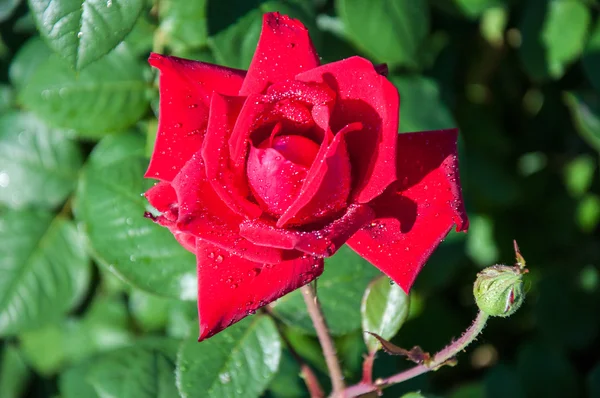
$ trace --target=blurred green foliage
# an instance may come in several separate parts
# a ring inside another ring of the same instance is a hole
[[[175,397],[178,390],[190,397],[262,396],[285,397],[308,396],[295,355],[302,356],[328,388],[324,359],[298,293],[288,295],[273,307],[271,317],[255,315],[202,345],[196,344],[195,260],[163,229],[140,217],[147,205],[140,195],[151,183],[141,178],[156,131],[157,94],[154,71],[143,61],[151,50],[241,68],[248,67],[259,35],[262,13],[277,10],[301,20],[309,29],[323,63],[358,54],[390,67],[390,79],[401,92],[401,132],[459,126],[461,179],[472,226],[468,234],[451,233],[430,259],[413,289],[408,318],[392,342],[403,347],[420,346],[435,353],[466,328],[477,311],[471,295],[474,276],[483,266],[513,262],[512,240],[516,238],[531,271],[527,278],[528,297],[523,307],[510,319],[493,319],[478,342],[459,358],[459,364],[385,390],[384,396],[473,398],[600,397],[600,3],[596,0],[196,0],[4,0],[0,2],[0,328],[0,397]],[[367,351],[361,331],[361,301],[366,288],[379,272],[345,248],[329,261],[319,287],[348,383],[360,381],[362,357]],[[409,366],[406,361],[378,353],[374,375],[385,377]],[[382,299],[393,290],[380,285]],[[384,330],[398,330],[395,325],[378,325]]]

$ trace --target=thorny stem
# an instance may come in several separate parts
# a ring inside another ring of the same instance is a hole
[[[371,392],[376,392],[385,387],[405,381],[425,373],[431,370],[435,370],[446,363],[467,347],[470,343],[474,341],[484,328],[489,316],[480,311],[472,324],[464,333],[461,337],[450,344],[433,356],[433,358],[426,364],[421,364],[392,376],[384,379],[378,379],[373,383],[366,383],[364,381],[348,388],[343,391],[342,397],[346,398],[355,397]]]
[[[336,353],[335,348],[324,317],[322,310],[318,301],[314,285],[310,283],[301,288],[304,300],[310,317],[317,333],[317,336],[321,346],[329,372],[332,384],[332,397],[344,397],[343,392],[345,388],[342,371]]]

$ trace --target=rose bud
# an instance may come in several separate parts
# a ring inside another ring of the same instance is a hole
[[[522,277],[523,273],[522,269],[517,266],[513,267],[504,265],[495,265],[484,269],[478,273],[477,278],[474,284],[473,291],[476,302],[480,310],[489,316],[508,317],[517,311],[523,303],[525,296]]]
[[[387,69],[357,56],[322,66],[305,27],[300,22],[274,12],[264,15],[262,31],[254,57],[247,71],[152,53],[148,62],[160,71],[160,103],[157,139],[146,177],[161,180],[144,195],[161,214],[154,221],[168,228],[183,247],[197,255],[200,340],[207,338],[269,303],[317,278],[323,272],[323,259],[334,254],[345,243],[408,291],[429,255],[455,225],[460,232],[468,227],[459,181],[455,129],[398,135],[399,94],[385,75]]]

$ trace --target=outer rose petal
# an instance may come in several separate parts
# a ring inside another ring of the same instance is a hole
[[[325,82],[339,94],[331,119],[331,129],[335,132],[352,122],[361,122],[364,128],[346,135],[346,142],[351,162],[354,183],[353,192],[354,202],[366,203],[378,196],[395,180],[395,164],[398,121],[399,95],[395,87],[383,76],[378,73],[370,62],[360,57],[352,57],[344,60],[324,65],[296,76],[297,80],[308,82]]]
[[[308,31],[301,22],[275,12],[263,15],[263,25],[256,51],[248,70],[247,76],[242,86],[239,94],[244,96],[261,93],[270,84],[286,80],[291,80],[297,74],[303,71],[312,69],[320,65],[319,58],[314,48]]]
[[[259,206],[248,200],[249,190],[243,169],[230,170],[231,158],[228,149],[228,141],[239,113],[243,102],[243,98],[237,97],[226,97],[215,93],[211,99],[209,123],[205,140],[201,152],[205,164],[206,176],[213,189],[232,211],[240,215],[258,218],[262,212]]]
[[[177,197],[175,191],[169,183],[164,182],[160,182],[148,190],[144,195],[152,206],[162,213],[159,217],[152,216],[149,212],[144,215],[160,225],[168,228],[180,244],[187,250],[195,253],[195,243],[196,237],[183,232],[178,229],[176,223],[178,215],[178,210]]]
[[[160,182],[148,190],[144,195],[147,199],[149,203],[166,217],[174,221],[177,219],[178,206],[176,193],[170,183],[166,182]]]
[[[179,215],[177,223],[177,229],[195,236],[253,261],[276,263],[282,261],[283,252],[279,249],[259,246],[253,244],[239,235],[239,225],[243,218],[232,212],[214,191],[204,172],[204,164],[199,154],[195,154],[183,168],[181,172],[173,181],[173,186],[177,194],[179,202]]]
[[[247,220],[240,225],[240,235],[246,238],[254,244],[291,250],[298,250],[316,257],[328,257],[332,255],[353,235],[361,228],[371,221],[375,215],[374,211],[367,205],[351,205],[347,209],[345,214],[319,230],[305,231],[278,228],[273,225],[263,221],[253,220]]]
[[[323,272],[323,260],[308,256],[297,257],[275,265],[262,264],[243,259],[198,238],[197,245],[198,307],[200,328],[199,341],[204,340],[234,323],[253,313],[259,308],[296,289],[312,281]]]
[[[150,178],[155,178],[165,181],[171,181],[191,156],[200,148],[206,128],[208,117],[208,108],[211,96],[214,91],[232,96],[238,93],[246,72],[210,64],[152,53],[149,59],[149,63],[160,70],[160,104],[158,133],[152,158],[145,177]]]
[[[348,242],[351,248],[372,263],[392,279],[404,290],[408,292],[417,275],[432,252],[456,223],[458,232],[468,229],[468,220],[464,208],[459,181],[456,142],[458,131],[454,129],[399,135],[397,164],[398,181],[389,187],[383,195],[375,200],[371,204],[376,213],[376,220],[355,234]]]

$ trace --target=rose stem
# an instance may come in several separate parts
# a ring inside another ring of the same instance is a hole
[[[309,392],[311,398],[321,398],[326,397],[316,375],[310,367],[296,351],[286,335],[281,325],[272,312],[270,308],[267,306],[262,308],[265,314],[273,319],[274,322],[281,338],[288,349],[292,356],[301,368],[301,375]]]
[[[315,289],[313,284],[309,283],[301,288],[308,312],[317,333],[317,336],[321,346],[329,372],[332,384],[332,396],[336,397],[341,396],[345,388],[343,376],[336,353],[332,338],[330,334],[320,305],[318,301]]]
[[[485,326],[488,318],[489,317],[480,311],[470,327],[465,331],[461,337],[450,344],[433,356],[432,360],[427,365],[421,364],[392,376],[384,379],[380,379],[376,380],[374,385],[372,384],[361,383],[347,388],[344,392],[344,397],[356,397],[371,392],[375,392],[385,387],[405,381],[437,368],[454,357],[461,351],[465,349],[481,333]]]

